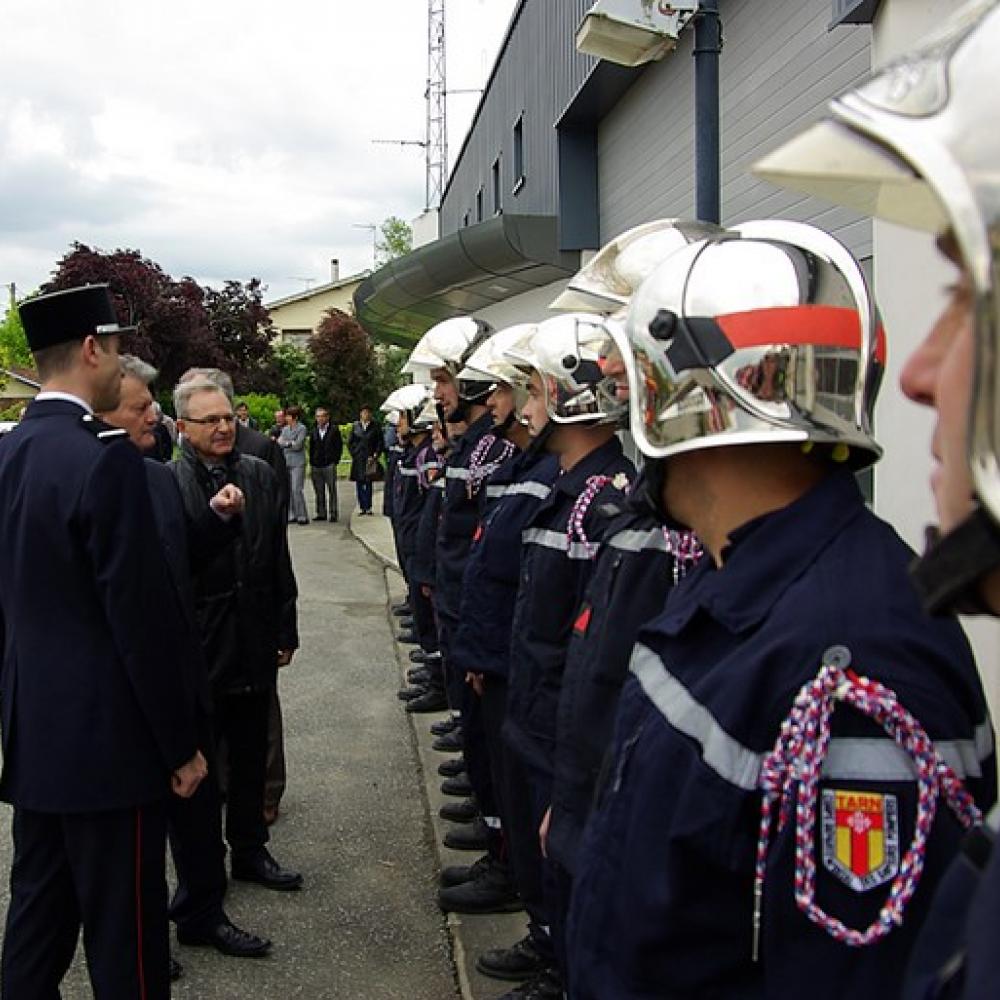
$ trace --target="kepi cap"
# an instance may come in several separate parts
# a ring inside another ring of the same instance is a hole
[[[108,284],[96,284],[62,290],[33,298],[21,303],[18,309],[29,347],[34,352],[75,340],[80,340],[89,335],[119,335],[135,331],[135,326],[121,327],[118,322]]]

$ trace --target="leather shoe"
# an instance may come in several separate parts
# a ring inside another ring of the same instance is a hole
[[[404,601],[391,606],[392,615],[399,617],[406,617],[412,615],[412,609],[408,602]]]
[[[455,715],[448,718],[434,723],[430,727],[430,733],[435,736],[443,736],[455,730],[460,724],[459,720]]]
[[[490,949],[479,956],[475,963],[477,970],[490,977],[507,981],[523,981],[539,974],[547,968],[548,962],[539,952],[530,934],[509,948]]]
[[[441,783],[440,790],[445,795],[463,798],[469,796],[473,791],[472,786],[468,779],[463,775],[447,778]]]
[[[469,913],[503,913],[521,910],[523,906],[506,866],[491,858],[490,864],[483,866],[472,880],[453,886],[440,889],[438,893],[438,904],[445,912]]]
[[[448,866],[442,869],[440,876],[441,886],[445,888],[463,884],[474,880],[480,873],[488,868],[493,862],[492,856],[485,854],[471,865],[464,865]]]
[[[421,648],[410,650],[408,655],[411,662],[423,664],[440,660],[440,654],[428,652]]]
[[[409,702],[421,697],[428,692],[428,687],[423,684],[414,683],[413,686],[401,689],[397,693],[397,697],[402,701]]]
[[[400,628],[406,630],[414,630],[415,626],[414,618],[410,617],[401,617],[398,623]]]
[[[406,705],[406,711],[410,713],[424,713],[442,711],[448,707],[445,693],[441,688],[429,687],[419,696],[408,701]]]
[[[171,982],[174,982],[181,978],[183,974],[183,965],[171,955],[169,958],[169,977]]]
[[[472,824],[465,826],[459,826],[447,832],[443,839],[444,845],[455,850],[484,851],[487,847],[487,839],[488,829],[485,823],[481,818],[477,818]]]
[[[302,886],[303,878],[300,873],[282,868],[266,849],[262,849],[257,853],[247,857],[234,857],[231,864],[233,880],[253,882],[278,891],[298,890]]]
[[[219,924],[203,931],[191,931],[182,926],[177,928],[177,939],[182,944],[196,946],[211,946],[224,955],[241,958],[255,958],[265,956],[271,950],[271,941],[240,929],[225,916]]]
[[[460,757],[456,757],[444,761],[439,764],[437,770],[438,774],[443,777],[453,777],[466,772],[466,765],[464,760]]]
[[[439,752],[450,753],[454,753],[461,752],[464,748],[464,741],[460,729],[457,729],[447,734],[436,739],[432,743],[432,749]]]
[[[425,667],[419,667],[407,671],[406,679],[411,684],[417,684],[427,686],[431,679],[431,674]]]
[[[396,635],[396,641],[401,644],[418,645],[420,640],[412,630],[401,632]]]
[[[564,995],[562,982],[557,970],[551,967],[545,969],[513,990],[503,995],[499,1000],[562,1000]]]
[[[446,802],[439,809],[439,816],[443,819],[458,823],[473,823],[479,815],[478,803],[472,798],[459,802]]]

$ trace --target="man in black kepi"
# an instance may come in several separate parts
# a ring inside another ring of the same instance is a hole
[[[107,286],[88,286],[42,296],[22,304],[19,313],[42,380],[42,391],[29,406],[20,425],[0,442],[0,581],[0,638],[4,651],[0,680],[3,763],[0,797],[13,804],[14,855],[2,966],[2,1000],[50,1000],[72,960],[81,922],[91,982],[96,1000],[169,997],[168,945],[164,864],[166,803],[169,792],[190,797],[205,774],[205,761],[196,748],[193,693],[178,674],[182,640],[152,623],[181,614],[154,524],[142,459],[125,433],[96,420],[92,411],[114,409],[120,394],[118,336],[122,333]]]

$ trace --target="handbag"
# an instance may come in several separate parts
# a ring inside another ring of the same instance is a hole
[[[384,471],[376,456],[371,456],[366,459],[365,466],[365,479],[372,481],[381,481],[384,477]]]

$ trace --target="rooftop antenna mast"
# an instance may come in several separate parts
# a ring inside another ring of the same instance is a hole
[[[428,0],[428,72],[426,96],[427,111],[425,148],[426,160],[426,206],[428,210],[439,207],[443,194],[448,170],[447,143],[445,21],[445,0]]]

